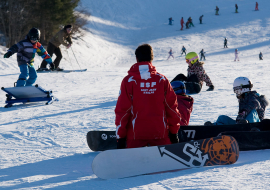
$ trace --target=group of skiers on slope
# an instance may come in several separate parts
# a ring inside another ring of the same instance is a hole
[[[205,61],[205,54],[206,52],[202,49],[199,54],[201,55],[201,56],[200,60],[204,59]],[[168,57],[167,60],[171,57],[174,59],[172,48],[171,48],[169,52],[168,51],[169,55]],[[183,46],[181,50],[181,57],[184,53],[186,56],[186,48]]]
[[[235,49],[235,57],[234,61],[238,60],[239,62],[239,54],[238,49]],[[224,40],[224,48],[228,48],[227,43],[228,41],[226,37]],[[259,54],[259,60],[263,60],[263,55],[261,51]]]
[[[24,40],[22,40],[16,44],[15,44],[8,49],[7,53],[4,54],[4,58],[8,58],[17,52],[17,62],[21,72],[18,79],[16,83],[16,87],[28,86],[32,86],[35,82],[37,78],[37,73],[34,67],[34,59],[36,53],[43,58],[43,62],[41,64],[40,70],[49,70],[45,67],[49,64],[51,70],[56,70],[60,71],[59,65],[62,57],[61,51],[59,47],[61,44],[69,48],[72,44],[70,34],[72,29],[72,25],[66,25],[63,29],[58,32],[49,42],[48,47],[48,53],[44,48],[39,41],[40,39],[40,30],[36,28],[31,28]],[[55,53],[56,57],[53,63],[52,58],[51,58]]]
[[[215,15],[219,15],[219,8],[220,7],[216,6],[215,12],[216,10]],[[256,2],[255,7],[255,11],[256,11],[260,10],[258,8],[258,2]],[[235,13],[238,13],[238,6],[239,5],[235,4]]]
[[[163,75],[157,72],[152,63],[154,56],[152,48],[149,44],[143,44],[138,47],[135,52],[137,63],[131,66],[127,76],[122,81],[116,106],[115,111],[116,116],[115,121],[116,127],[117,149],[128,148],[135,148],[139,147],[163,145],[181,142],[185,140],[185,134],[180,128],[181,125],[188,125],[193,106],[194,100],[191,96],[186,95],[186,87],[187,81],[197,82],[201,85],[205,82],[209,86],[209,90],[213,90],[214,87],[210,79],[205,72],[203,68],[203,63],[199,61],[199,57],[195,52],[191,52],[186,55],[186,62],[188,65],[188,73],[187,77],[181,74],[176,77],[171,82]],[[237,124],[258,122],[264,119],[265,108],[269,104],[267,99],[264,95],[260,95],[255,91],[251,91],[253,86],[250,80],[245,77],[239,77],[234,80],[233,89],[239,101],[239,111],[236,121],[227,116],[220,116],[215,123],[206,122],[205,125]]]
[[[186,29],[189,29],[192,25],[194,28],[194,25],[192,21],[192,19],[193,18],[189,17],[186,23]],[[180,21],[181,29],[179,30],[183,30],[185,22],[184,21],[183,16]],[[217,5],[215,11],[215,15],[219,15],[219,8]],[[235,4],[235,13],[238,13],[238,6],[239,5]],[[174,21],[171,16],[169,19],[169,25],[172,25],[172,21]],[[204,15],[201,15],[199,18],[200,24],[202,24],[202,20]],[[258,2],[256,2],[255,10],[258,11]]]
[[[215,15],[219,15],[219,7],[217,5],[215,11],[216,9],[216,11]],[[238,13],[238,6],[239,5],[235,4],[235,13]],[[257,2],[256,1],[256,3],[257,3]]]
[[[239,62],[239,54],[238,49],[235,49],[235,60],[234,61],[238,60]],[[259,54],[259,60],[263,60],[263,55],[261,51]]]
[[[174,59],[172,48],[171,48],[169,52],[168,51],[169,54],[169,58],[168,56],[167,60],[171,57]],[[183,46],[181,50],[181,57],[184,53],[186,56],[186,48]]]
[[[180,21],[181,29],[179,30],[183,30],[184,26],[184,23],[186,26],[186,29],[189,29],[192,25],[194,27],[193,21],[191,17],[189,17],[186,23],[186,25],[185,23],[183,18],[183,16]],[[202,14],[199,18],[200,24],[202,24],[202,20],[203,16]]]

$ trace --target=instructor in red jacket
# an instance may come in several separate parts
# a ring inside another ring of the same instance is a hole
[[[181,30],[183,30],[184,21],[183,16],[180,22],[181,26]]]
[[[118,149],[125,148],[134,148],[148,146],[164,145],[179,142],[178,135],[178,131],[180,127],[180,114],[177,108],[177,98],[167,78],[163,75],[157,72],[155,68],[152,64],[153,58],[154,57],[152,47],[148,44],[143,44],[138,47],[135,52],[137,63],[132,66],[128,72],[128,74],[123,80],[121,85],[118,99],[115,110],[116,117],[115,121],[116,127],[117,147]]]

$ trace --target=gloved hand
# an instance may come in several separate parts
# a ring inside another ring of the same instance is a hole
[[[71,47],[72,44],[69,44],[67,47],[67,49]]]
[[[241,119],[235,122],[238,124],[247,124],[249,122],[245,119]]]
[[[180,129],[179,128],[178,134],[179,144],[180,142],[184,142],[188,141],[188,139],[187,135],[184,130]]]
[[[9,50],[8,52],[4,54],[4,58],[9,58],[12,54],[11,50],[10,52]]]
[[[117,139],[117,149],[125,149],[126,147],[126,138],[119,138],[121,139]]]
[[[179,143],[178,133],[174,134],[173,134],[169,132],[169,137],[172,144],[174,144]]]
[[[209,88],[205,91],[213,91],[214,90],[214,86],[213,85],[209,86]]]
[[[50,69],[53,70],[55,69],[55,66],[52,62],[50,65]]]
[[[241,124],[242,122],[242,124],[246,121],[244,121],[247,114],[248,113],[244,110],[240,112],[239,111],[237,118],[236,117],[236,122],[237,124]]]

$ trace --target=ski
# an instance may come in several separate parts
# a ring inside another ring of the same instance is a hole
[[[222,132],[221,135],[228,135],[232,136],[237,140],[239,147],[240,151],[253,150],[266,149],[270,149],[270,131],[230,131],[226,132]]]
[[[216,126],[218,125],[208,126],[183,126],[179,127],[186,133],[188,139],[191,140],[195,140],[209,138],[218,136],[220,133],[228,131],[248,131],[255,130],[266,131],[270,129],[270,119],[266,119],[261,122],[257,123],[242,124],[230,125],[222,125]],[[87,143],[89,147],[92,151],[101,151],[113,149],[116,149],[117,145],[116,140],[116,136],[115,131],[89,131],[87,134],[86,139],[87,137]],[[180,133],[179,136],[181,135]]]
[[[55,70],[51,71],[53,70],[45,70],[39,71],[41,70],[36,70],[38,74],[39,73],[68,73],[72,72],[69,70],[65,70],[59,71]]]
[[[74,72],[84,72],[88,70],[86,69],[80,69],[78,70],[69,70],[67,71]]]
[[[55,70],[51,71],[52,70],[45,71],[41,71],[37,70],[37,73],[62,73],[60,72],[64,73],[77,72],[84,72],[88,70],[86,69],[80,69],[78,70],[65,70],[59,71]]]
[[[99,153],[94,159],[92,163],[92,169],[95,175],[103,179],[113,179],[129,177],[147,174],[152,174],[162,172],[174,171],[197,167],[221,165],[227,165],[235,163],[238,159],[239,155],[239,148],[236,140],[232,137],[223,135],[223,136],[187,142],[175,144],[140,148],[126,149],[109,150]]]

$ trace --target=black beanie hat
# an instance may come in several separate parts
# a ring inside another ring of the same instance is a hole
[[[66,25],[65,24],[64,29],[71,28],[72,28],[72,25]]]

